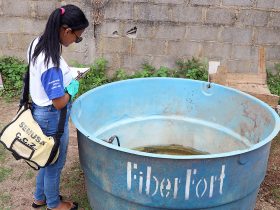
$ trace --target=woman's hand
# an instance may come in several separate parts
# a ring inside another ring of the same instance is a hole
[[[72,100],[78,92],[79,88],[79,82],[77,80],[73,79],[69,85],[65,88],[65,90],[71,97]]]

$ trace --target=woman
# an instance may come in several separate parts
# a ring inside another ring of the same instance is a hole
[[[34,118],[38,123],[45,134],[49,136],[55,134],[57,129],[60,116],[60,110],[67,105],[67,115],[63,134],[60,140],[60,152],[57,162],[44,168],[40,169],[36,178],[36,185],[32,207],[38,208],[47,204],[48,209],[59,210],[78,209],[78,203],[67,201],[62,201],[62,197],[59,194],[59,187],[61,171],[65,163],[69,136],[68,125],[69,111],[71,98],[73,98],[78,91],[79,85],[78,81],[74,80],[71,75],[70,70],[64,59],[62,58],[61,53],[62,45],[66,47],[75,42],[78,43],[82,41],[82,34],[89,24],[87,19],[84,14],[77,6],[71,5],[67,5],[53,11],[49,18],[44,32],[41,36],[34,40],[31,51],[30,76],[30,93],[32,100],[32,113]],[[29,55],[30,46],[26,54]]]

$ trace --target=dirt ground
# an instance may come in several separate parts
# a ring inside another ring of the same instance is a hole
[[[0,144],[0,210],[27,210],[32,209],[31,204],[33,201],[33,195],[35,183],[36,172],[23,162],[15,160],[13,156]],[[62,172],[61,181],[61,193],[66,200],[72,200],[78,202],[80,207],[79,209],[90,209],[90,207],[86,195],[86,190],[84,184],[84,177],[79,165],[78,152],[78,148],[75,128],[71,122],[70,124],[70,139],[66,164]],[[17,102],[12,102],[8,103],[0,98],[0,131],[13,117],[17,110]],[[46,209],[45,207],[40,209]]]
[[[22,210],[33,209],[29,206],[32,202],[32,193],[33,195],[36,172],[21,162],[17,161],[0,145],[0,210]],[[71,123],[70,130],[70,142],[68,150],[68,155],[66,165],[62,173],[61,186],[61,194],[67,199],[79,201],[81,209],[90,209],[86,196],[86,190],[85,190],[83,174],[79,166],[78,151],[75,128]],[[280,135],[278,135],[278,139],[274,139],[270,155],[267,173],[265,179],[260,188],[255,210],[276,210],[280,209]],[[17,102],[6,102],[0,98],[0,129],[13,118],[17,109]]]

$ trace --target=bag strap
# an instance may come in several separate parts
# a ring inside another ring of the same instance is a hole
[[[66,119],[67,109],[67,105],[62,109],[61,110],[60,117],[57,130],[55,137],[56,139],[60,139],[64,132],[64,127]]]
[[[58,125],[56,134],[53,136],[56,141],[55,140],[55,145],[54,145],[51,153],[48,160],[47,161],[46,166],[47,166],[52,163],[54,158],[55,158],[57,151],[60,145],[60,139],[62,136],[64,132],[64,126],[66,121],[67,109],[67,105],[62,109],[61,109],[59,122]]]
[[[29,55],[28,62],[27,71],[24,77],[23,84],[23,86],[20,100],[19,109],[19,111],[22,107],[23,106],[28,104],[29,100],[29,89],[30,73],[29,74],[30,70],[31,55],[33,44],[34,43],[35,39],[34,39],[31,44],[29,50]]]

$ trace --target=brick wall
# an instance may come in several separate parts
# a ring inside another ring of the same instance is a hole
[[[258,61],[258,48],[264,45],[266,49],[266,61],[268,68],[280,60],[280,0],[274,0],[101,0],[106,3],[104,8],[98,9],[95,1],[91,0],[61,1],[48,0],[43,1],[29,0],[0,0],[0,19],[1,23],[0,34],[0,55],[9,55],[24,56],[27,45],[33,37],[42,32],[48,16],[53,9],[61,4],[71,3],[79,5],[86,13],[92,24],[86,32],[85,39],[81,44],[72,46],[64,50],[64,56],[68,61],[75,60],[84,63],[90,63],[97,57],[103,56],[108,59],[112,69],[121,68],[132,70],[139,68],[142,63],[148,62],[157,67],[162,66],[173,67],[177,59],[188,59],[194,56],[211,60],[219,60],[232,72],[256,72]],[[127,36],[126,32],[135,26],[137,27],[137,34]],[[96,25],[93,24],[96,19]]]

